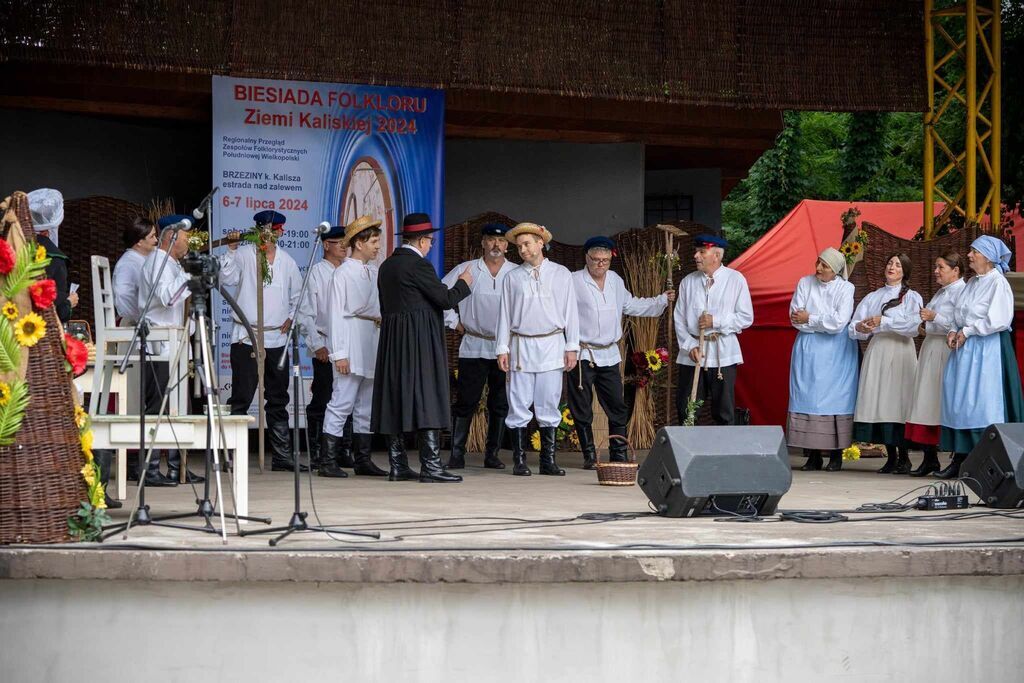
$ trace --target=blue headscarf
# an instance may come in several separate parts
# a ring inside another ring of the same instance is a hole
[[[1006,273],[1009,269],[1009,264],[1011,252],[1002,240],[988,235],[984,235],[979,237],[971,244],[971,248],[975,250],[984,256],[1002,273]]]

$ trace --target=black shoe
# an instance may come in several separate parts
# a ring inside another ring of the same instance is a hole
[[[287,422],[284,421],[268,425],[267,434],[272,457],[272,471],[294,471],[296,465],[293,455],[291,430]],[[300,463],[300,472],[307,472],[308,468]]]
[[[334,454],[337,448],[337,442],[342,438],[325,432],[322,432],[318,450],[320,457],[318,472],[318,476],[328,478],[347,478],[348,474],[340,468],[335,460]]]
[[[153,471],[148,471],[144,479],[144,483],[146,487],[175,487],[179,485],[177,479],[171,479],[158,470],[154,473]]]
[[[540,427],[541,444],[540,459],[540,466],[539,470],[541,475],[561,476],[565,476],[565,471],[557,466],[555,459],[556,443],[556,427]]]
[[[962,453],[953,453],[950,464],[945,468],[939,471],[936,475],[937,478],[943,480],[949,480],[958,478],[960,474],[960,470],[964,461],[966,460],[967,455]]]
[[[388,475],[388,472],[380,468],[372,461],[371,434],[358,433],[353,435],[354,470],[354,474],[362,476],[383,477]]]
[[[886,474],[892,473],[896,467],[899,459],[898,449],[894,446],[886,446],[887,456],[887,461],[881,468],[877,470],[877,473]]]
[[[419,443],[419,458],[421,467],[419,482],[435,482],[456,483],[462,481],[462,477],[447,472],[440,460],[440,429],[425,429],[417,431],[417,439]]]
[[[626,433],[626,429],[621,427],[610,429],[609,444],[609,460],[612,462],[628,462],[628,451],[629,445],[625,438],[612,438],[612,434],[625,437]]]
[[[191,484],[205,483],[205,477],[194,473],[186,469],[185,482]],[[167,477],[180,482],[180,471],[177,469],[169,469]]]
[[[820,451],[816,450],[808,450],[804,452],[807,457],[807,462],[799,469],[802,471],[817,471],[822,469],[822,465],[823,463]]]
[[[484,458],[484,467],[494,469],[505,469],[505,465],[498,456],[503,441],[505,430],[505,416],[499,415],[489,415],[488,422],[488,427]]]
[[[390,470],[388,476],[388,481],[413,481],[417,480],[419,475],[409,467],[407,456],[404,445],[402,434],[389,436],[389,448],[388,457]]]
[[[825,471],[833,472],[842,470],[843,465],[842,450],[834,450],[830,452],[828,464],[824,468]]]
[[[899,457],[895,466],[891,473],[895,475],[904,475],[910,473],[912,464],[909,458],[908,450],[903,447],[899,447]]]
[[[929,448],[924,451],[924,457],[919,467],[910,472],[910,476],[915,477],[923,477],[940,470],[940,466],[935,448]]]
[[[107,509],[119,509],[123,507],[123,505],[121,501],[112,498],[108,495],[105,494],[105,503]]]
[[[575,428],[583,457],[583,469],[588,470],[596,470],[596,449],[593,438],[592,425],[582,423],[577,420]]]
[[[338,439],[335,454],[335,460],[339,467],[352,468],[355,466],[354,452],[353,453],[354,440],[351,414],[346,421],[343,431],[343,435]]]
[[[526,441],[526,428],[515,428],[509,430],[512,442],[513,456],[513,475],[520,476],[530,476],[532,473],[526,463],[525,449]]]
[[[463,469],[465,466],[465,460],[466,446],[472,422],[472,418],[457,417],[453,421],[451,435],[452,442],[450,454],[447,465],[447,469]]]

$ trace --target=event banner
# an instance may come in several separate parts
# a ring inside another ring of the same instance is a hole
[[[212,87],[213,111],[213,185],[220,188],[215,198],[209,235],[215,240],[231,230],[249,230],[256,212],[271,208],[285,215],[287,222],[279,245],[293,257],[304,274],[312,249],[315,263],[322,257],[314,229],[322,221],[341,226],[367,213],[382,221],[381,262],[394,248],[404,214],[426,212],[436,225],[443,225],[444,93],[439,90],[238,78],[213,76]],[[232,325],[228,307],[221,302],[220,373],[222,388],[230,391],[229,349]],[[429,257],[440,273],[443,263],[443,233],[439,233]],[[303,350],[303,375],[311,376],[307,350]]]

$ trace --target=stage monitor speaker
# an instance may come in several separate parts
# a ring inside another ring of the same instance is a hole
[[[747,515],[774,513],[781,498],[790,488],[792,477],[783,430],[778,426],[701,426],[687,427],[673,426],[660,429],[646,459],[638,470],[638,483],[661,516],[684,517],[733,513]]]
[[[1015,423],[989,425],[981,439],[962,464],[960,476],[971,490],[977,494],[983,503],[990,507],[1005,509],[1024,507],[1024,424]]]

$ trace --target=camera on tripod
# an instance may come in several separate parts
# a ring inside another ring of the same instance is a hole
[[[220,264],[216,258],[208,254],[190,251],[180,260],[181,267],[189,276],[188,288],[195,294],[205,294],[218,287]]]

